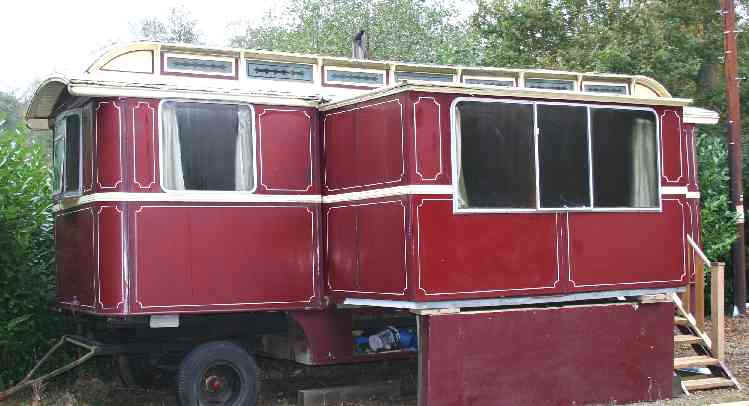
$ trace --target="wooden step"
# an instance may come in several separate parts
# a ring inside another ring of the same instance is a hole
[[[721,363],[718,359],[706,356],[689,356],[687,357],[680,357],[674,359],[674,369],[679,369],[683,368],[696,367],[718,365]]]
[[[702,339],[700,337],[692,335],[675,335],[674,338],[674,343],[677,344],[695,344],[702,343]]]
[[[686,380],[682,380],[682,383],[686,389],[690,391],[697,390],[702,390],[718,388],[727,387],[733,387],[734,385],[733,381],[729,379],[725,378],[717,377],[712,378],[694,379]]]
[[[674,322],[676,325],[683,326],[688,326],[689,323],[688,322],[687,318],[676,316],[674,318]]]

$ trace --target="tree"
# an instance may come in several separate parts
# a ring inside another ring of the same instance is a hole
[[[141,20],[137,25],[136,34],[144,39],[162,42],[171,42],[195,44],[200,42],[197,27],[197,21],[192,15],[190,11],[183,7],[172,7],[165,18],[152,17]]]
[[[389,60],[404,60],[413,62],[453,64],[470,64],[478,61],[478,38],[467,24],[461,24],[459,10],[454,3],[429,2],[422,0],[292,0],[279,14],[269,13],[258,25],[249,25],[243,34],[232,39],[231,46],[351,57],[352,37],[360,30],[365,30],[368,38],[370,59]]]
[[[22,112],[23,106],[15,96],[11,94],[0,92],[0,115],[3,115],[3,119],[0,122],[0,130],[6,130],[15,129],[22,118]]]

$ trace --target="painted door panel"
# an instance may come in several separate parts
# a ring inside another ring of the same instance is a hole
[[[413,128],[414,170],[415,176],[414,181],[427,183],[442,182],[446,180],[447,174],[446,160],[443,156],[450,150],[449,138],[443,141],[444,135],[448,133],[443,130],[442,110],[443,106],[436,96],[419,96],[413,104]]]
[[[357,291],[358,279],[357,234],[357,210],[355,206],[334,206],[326,209],[327,233],[326,267],[328,288],[335,290]]]
[[[94,311],[95,299],[96,242],[95,225],[95,207],[85,207],[58,214],[55,218],[55,236],[57,281],[57,301],[64,305],[71,305],[78,304],[82,308],[90,311]]]
[[[96,208],[97,228],[97,262],[98,298],[97,309],[104,312],[121,312],[125,310],[124,306],[123,261],[123,248],[122,239],[123,211],[115,205],[106,204]]]
[[[119,101],[99,101],[95,108],[96,120],[95,124],[96,164],[96,185],[99,192],[105,192],[120,191],[123,183],[122,151],[123,147],[121,135],[121,107]]]
[[[260,184],[265,191],[280,192],[307,192],[313,189],[313,152],[312,125],[311,116],[305,110],[295,110],[266,108],[258,111],[258,159],[260,167]]]
[[[325,161],[324,180],[326,189],[332,191],[345,189],[357,186],[358,178],[356,170],[356,162],[352,157],[356,154],[355,150],[354,127],[354,116],[353,112],[340,112],[342,113],[328,114],[324,120],[324,139]]]
[[[556,214],[485,214],[453,215],[452,210],[452,200],[447,198],[437,199],[424,198],[416,203],[416,231],[418,259],[419,289],[418,293],[435,300],[447,300],[452,297],[505,296],[513,294],[537,294],[541,291],[557,289],[559,283],[558,252],[556,235],[557,219]]]
[[[359,282],[361,291],[370,292],[387,293],[401,295],[405,293],[406,287],[406,236],[405,232],[406,210],[404,203],[399,201],[387,201],[358,206]]]
[[[259,206],[143,206],[137,210],[135,222],[137,228],[135,239],[137,246],[137,298],[141,311],[156,311],[160,309],[203,308],[207,309],[299,304],[311,302],[314,296],[315,238],[314,210],[306,207],[290,206]],[[164,250],[164,242],[169,245]]]
[[[578,289],[603,288],[617,288],[625,289],[660,284],[680,285],[685,276],[685,240],[687,208],[679,199],[663,199],[663,213],[570,213],[569,218],[569,274],[572,286]]]
[[[662,160],[661,158],[662,179],[665,184],[672,185],[679,185],[686,184],[688,180],[687,168],[684,161],[685,147],[684,149],[685,141],[682,135],[682,121],[679,111],[671,109],[663,109],[658,112],[661,122],[661,140]]]
[[[356,126],[355,124],[356,154],[355,158],[358,175],[358,184],[362,186],[370,186],[374,185],[383,187],[403,180],[404,175],[404,138],[402,120],[402,104],[396,99],[362,107],[355,112]]]
[[[132,124],[131,133],[133,149],[132,154],[133,163],[132,167],[133,191],[138,192],[154,192],[159,191],[158,168],[158,149],[157,110],[158,102],[154,101],[133,100],[130,104],[132,111]]]

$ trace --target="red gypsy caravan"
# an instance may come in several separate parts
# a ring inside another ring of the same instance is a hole
[[[699,192],[695,166],[694,125],[718,121],[713,112],[687,107],[689,100],[673,98],[658,82],[642,76],[412,64],[285,53],[140,42],[111,49],[78,77],[53,77],[39,85],[26,115],[32,128],[54,130],[55,219],[59,308],[75,314],[98,344],[118,346],[120,368],[137,377],[165,364],[178,367],[178,396],[182,404],[254,405],[256,395],[254,354],[287,358],[310,366],[420,356],[420,405],[561,404],[669,398],[673,370],[672,303],[642,303],[632,298],[682,291],[693,278],[694,260],[688,239],[699,242]],[[382,330],[389,325],[399,334],[417,333],[411,344],[373,349],[355,333]]]

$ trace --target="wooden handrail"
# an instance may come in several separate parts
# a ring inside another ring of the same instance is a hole
[[[710,261],[699,246],[688,233],[686,237],[689,244],[701,261],[699,262],[695,261],[695,309],[688,309],[694,316],[696,326],[701,333],[704,332],[705,322],[705,311],[704,304],[705,282],[704,267],[708,266],[711,279],[711,299],[710,304],[712,329],[708,345],[713,356],[722,361],[725,356],[725,343],[724,288],[724,278],[725,266],[723,263]]]

